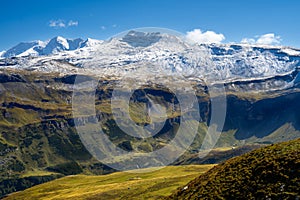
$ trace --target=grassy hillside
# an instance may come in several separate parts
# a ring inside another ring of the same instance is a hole
[[[107,175],[94,176],[78,175],[65,177],[33,187],[24,191],[15,193],[8,196],[6,200],[14,199],[15,200],[26,200],[43,199],[47,200],[54,199],[63,199],[61,200],[70,199],[120,199],[157,199],[171,194],[177,187],[185,184],[200,174],[205,172],[215,165],[190,165],[188,166],[170,166],[154,171],[145,173],[131,172],[132,173],[124,172],[118,172]]]
[[[270,146],[255,150],[242,156],[236,157],[216,166],[204,174],[195,179],[186,185],[178,189],[169,199],[300,199],[300,138],[292,141],[271,145]]]

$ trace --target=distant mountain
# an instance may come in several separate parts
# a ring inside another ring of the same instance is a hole
[[[100,44],[104,41],[89,38],[80,44],[80,48],[87,47],[92,47]]]
[[[88,38],[87,40],[84,40],[80,38],[74,39],[67,39],[60,36],[57,36],[48,41],[44,42],[40,41],[24,42],[22,42],[8,50],[1,53],[0,52],[0,57],[8,58],[13,57],[35,56],[42,56],[54,54],[65,51],[72,51],[80,48],[89,47],[96,45],[101,43],[101,41],[93,39]]]
[[[46,44],[41,41],[35,41],[31,42],[22,42],[15,46],[10,49],[2,54],[2,57],[7,57],[20,56],[35,55],[35,56],[39,55],[38,50],[40,48],[44,47],[45,45]]]
[[[77,39],[71,40],[63,38],[58,36],[50,40],[45,47],[46,48],[41,49],[41,55],[47,55],[60,52],[63,51],[70,50],[74,50],[79,48],[81,43],[83,42],[83,40],[79,38]]]
[[[5,52],[6,51],[1,51],[0,54],[0,58],[4,56],[3,55]]]
[[[148,74],[151,73],[162,76],[167,75],[177,75],[198,81],[205,79],[210,82],[230,84],[232,90],[276,90],[291,87],[298,84],[299,80],[298,72],[300,65],[300,50],[288,47],[261,45],[235,44],[191,44],[183,38],[178,36],[156,32],[150,33],[131,31],[122,37],[109,39],[111,40],[103,41],[88,38],[87,40],[79,39],[66,39],[62,37],[56,37],[46,42],[39,41],[26,43],[22,43],[10,49],[1,56],[7,59],[0,59],[0,66],[27,69],[39,71],[74,73],[74,66],[80,69],[85,69],[83,73],[97,73],[103,76],[118,76],[129,75],[135,78],[145,79]],[[72,65],[72,67],[53,64],[52,60],[61,60]],[[240,82],[247,83],[255,83],[239,88]],[[34,58],[26,59],[28,55],[34,56]],[[139,70],[139,74],[135,73]]]
[[[201,175],[186,185],[179,188],[169,199],[253,199],[300,199],[300,139],[291,141],[280,143],[256,150],[241,156],[229,160],[216,166],[204,174]]]

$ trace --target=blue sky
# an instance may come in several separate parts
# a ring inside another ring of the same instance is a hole
[[[203,34],[207,31],[213,31],[218,37],[218,34],[225,37],[219,37],[219,41],[223,43],[245,41],[253,43],[258,42],[263,35],[269,34],[271,40],[277,44],[296,47],[300,48],[300,40],[299,33],[300,17],[299,13],[300,7],[300,1],[260,0],[243,1],[241,0],[210,0],[206,1],[196,0],[187,0],[183,1],[173,0],[109,0],[105,1],[87,0],[83,1],[75,0],[54,0],[48,1],[34,0],[16,0],[12,1],[6,0],[1,1],[0,24],[1,29],[0,34],[0,50],[6,50],[11,47],[22,41],[42,40],[46,40],[58,35],[68,38],[75,38],[79,37],[84,38],[106,39],[115,34],[129,29],[141,27],[162,27],[176,30],[183,33],[190,32],[193,37],[197,39],[197,34],[202,34],[201,37],[205,37],[210,34]],[[194,31],[200,28],[200,32]]]

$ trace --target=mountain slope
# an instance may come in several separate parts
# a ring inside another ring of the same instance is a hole
[[[169,199],[298,199],[300,196],[300,139],[276,144],[261,149],[255,150],[242,156],[231,159],[215,167],[186,185],[178,189]]]

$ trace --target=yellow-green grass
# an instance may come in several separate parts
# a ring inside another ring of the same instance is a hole
[[[185,199],[299,199],[300,195],[300,137],[298,139],[270,145],[250,152],[240,156],[230,159],[225,162],[218,165],[192,181],[187,185],[181,187],[171,196],[167,199],[174,199],[178,200]]]
[[[55,200],[62,199],[115,199],[159,199],[167,196],[174,192],[178,187],[188,183],[190,181],[196,177],[212,168],[215,165],[188,165],[184,166],[168,166],[154,171],[150,169],[149,172],[142,171],[118,172],[107,175],[96,176],[82,175],[69,176],[55,180],[50,182],[35,186],[26,190],[9,195],[6,199],[12,199],[16,200],[20,199],[24,200],[45,199],[43,200],[57,199]]]
[[[39,176],[45,176],[49,175],[58,174],[54,172],[44,171],[37,169],[33,169],[35,170],[27,171],[23,174],[21,176],[22,178],[26,177]]]

